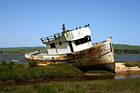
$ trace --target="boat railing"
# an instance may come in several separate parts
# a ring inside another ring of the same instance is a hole
[[[42,43],[46,43],[57,39],[58,38],[59,38],[64,34],[62,33],[57,33],[51,36],[40,38],[42,42]]]

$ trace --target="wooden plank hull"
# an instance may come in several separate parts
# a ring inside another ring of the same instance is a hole
[[[32,54],[25,54],[25,58],[30,62],[33,62],[34,61],[38,63],[39,64],[48,64],[65,63],[69,63],[79,68],[84,71],[99,69],[100,70],[108,70],[114,72],[115,67],[114,56],[111,40],[111,38],[108,39],[108,40],[98,43],[94,44],[93,47],[87,49],[82,51],[70,53],[68,54],[51,55],[46,55],[42,53],[34,54],[30,55]]]

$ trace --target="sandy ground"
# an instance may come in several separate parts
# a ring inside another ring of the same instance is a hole
[[[134,67],[127,67],[123,64],[125,63],[115,63],[115,70],[116,74],[127,74],[140,73],[140,68],[138,66]]]

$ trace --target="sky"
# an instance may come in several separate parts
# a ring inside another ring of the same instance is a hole
[[[90,24],[90,29],[92,33],[92,42],[94,43],[106,40],[107,39],[108,39],[110,35],[112,38],[112,43],[117,44],[139,45],[140,45],[140,0],[0,0],[0,47],[13,47],[34,46],[46,46],[44,45],[43,45],[40,39],[42,37],[46,37],[52,35],[56,33],[62,32],[62,24],[65,24],[67,30],[75,29],[76,27],[83,26]]]

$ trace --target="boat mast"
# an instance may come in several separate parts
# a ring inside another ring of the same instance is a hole
[[[62,25],[63,29],[62,27],[64,33],[65,32],[66,32],[65,24]]]

